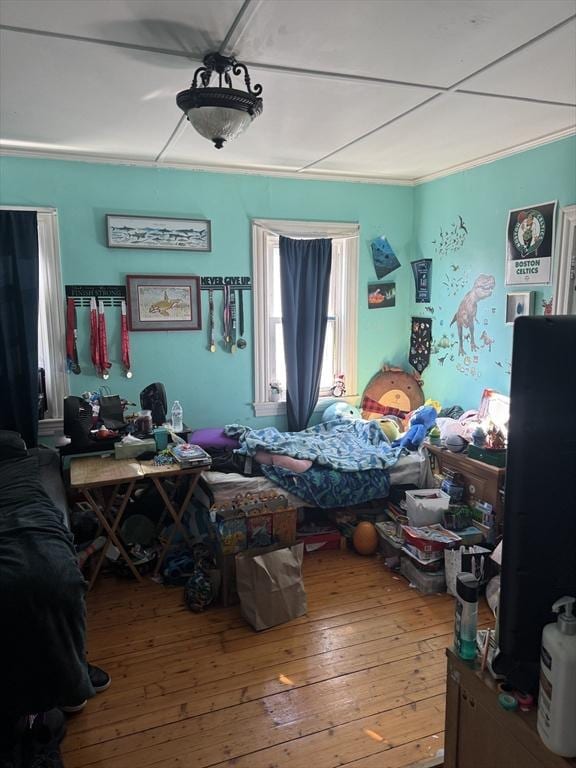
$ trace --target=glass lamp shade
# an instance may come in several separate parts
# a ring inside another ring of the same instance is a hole
[[[221,148],[225,142],[238,136],[249,126],[253,119],[253,115],[237,109],[217,106],[202,106],[189,109],[187,115],[190,122],[199,134],[213,142],[216,148]]]

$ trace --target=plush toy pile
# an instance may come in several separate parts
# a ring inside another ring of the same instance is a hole
[[[425,405],[418,408],[412,415],[410,419],[408,431],[398,439],[393,442],[394,447],[402,447],[412,451],[417,450],[424,440],[428,431],[436,424],[437,411],[435,407],[431,405]]]

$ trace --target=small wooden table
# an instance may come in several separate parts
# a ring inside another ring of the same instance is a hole
[[[182,517],[189,503],[203,468],[183,468],[178,465],[168,465],[156,466],[150,461],[140,461],[136,459],[125,459],[117,460],[109,455],[86,458],[72,458],[70,468],[70,488],[80,491],[96,515],[107,536],[107,541],[101,552],[89,584],[89,590],[93,586],[104,561],[110,542],[115,545],[135,578],[141,582],[142,578],[130,558],[117,534],[118,529],[130,498],[137,483],[146,480],[151,480],[155,486],[175,524],[187,543],[191,540],[182,522]],[[188,476],[189,484],[185,497],[177,511],[172,501],[164,486],[164,481],[169,478],[181,479]],[[164,543],[154,573],[158,573],[172,539],[174,531]],[[113,486],[113,491],[107,501],[97,490],[107,486]]]
[[[481,672],[474,663],[461,660],[448,648],[445,753],[444,768],[576,768],[576,759],[563,758],[549,751],[539,737],[536,726],[537,716],[536,708],[526,713],[519,711],[506,711],[499,706],[497,684],[487,672]]]

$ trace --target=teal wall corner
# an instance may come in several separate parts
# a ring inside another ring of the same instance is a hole
[[[458,404],[466,409],[478,407],[483,389],[487,387],[505,394],[509,394],[513,326],[505,323],[506,292],[534,290],[534,312],[543,315],[543,303],[552,297],[553,285],[504,286],[508,210],[558,200],[557,221],[560,208],[576,202],[576,137],[572,136],[465,171],[417,186],[414,201],[414,248],[418,258],[432,258],[432,299],[427,305],[411,303],[411,312],[416,316],[432,317],[434,342],[430,365],[423,374],[425,392],[447,406]],[[457,323],[451,324],[461,301],[481,274],[494,277],[495,285],[492,295],[478,302],[475,338],[479,349],[471,351],[469,338],[464,340],[465,355],[458,354]],[[464,235],[461,247],[450,247],[450,242],[459,244],[459,235]],[[538,364],[538,355],[535,349],[535,372]],[[467,231],[461,230],[460,216]]]
[[[252,275],[251,219],[262,218],[359,222],[360,230],[358,297],[358,394],[384,363],[407,368],[411,316],[433,317],[433,352],[429,366],[423,373],[425,395],[449,405],[477,408],[484,387],[508,393],[513,328],[505,324],[505,294],[520,288],[504,287],[505,233],[508,210],[557,199],[559,208],[576,202],[576,137],[571,137],[414,187],[409,186],[309,180],[6,156],[0,157],[0,204],[54,207],[58,210],[64,283],[124,284],[126,274]],[[246,302],[247,349],[232,355],[220,348],[215,355],[207,351],[207,297],[203,295],[203,330],[198,332],[132,332],[130,338],[134,377],[129,381],[121,375],[119,310],[107,310],[109,349],[113,367],[107,384],[112,391],[136,402],[141,388],[154,381],[164,381],[170,402],[177,398],[183,404],[185,421],[196,428],[235,422],[255,426],[271,424],[284,429],[284,418],[255,418],[253,410],[253,341],[251,300]],[[109,213],[210,219],[212,226],[212,253],[202,253],[110,249],[106,247],[105,215]],[[369,310],[366,287],[376,280],[370,247],[371,239],[385,234],[402,264],[382,281],[396,283],[396,306]],[[462,299],[479,274],[493,275],[495,283],[491,296],[478,302],[476,337],[479,349],[470,354],[468,339],[464,355],[458,355],[456,326],[450,324]],[[90,365],[87,310],[79,310],[79,356],[83,374],[70,377],[70,391],[76,394],[102,385]],[[419,258],[432,258],[432,291],[430,304],[416,304],[410,261]],[[460,248],[439,252],[440,233],[459,226],[461,216],[467,231]],[[552,286],[533,286],[536,312],[552,294]]]

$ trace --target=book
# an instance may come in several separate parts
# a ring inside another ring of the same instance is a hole
[[[185,443],[186,444],[171,445],[169,448],[170,453],[181,467],[209,467],[212,462],[211,456],[202,448],[197,445]]]

